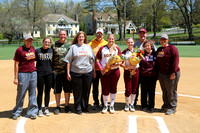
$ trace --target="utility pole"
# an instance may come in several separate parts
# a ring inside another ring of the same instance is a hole
[[[125,39],[126,35],[126,0],[124,0],[124,37],[123,37],[126,41],[126,37]]]

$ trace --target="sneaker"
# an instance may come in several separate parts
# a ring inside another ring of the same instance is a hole
[[[102,113],[105,114],[107,112],[108,108],[107,106],[104,106],[102,110]]]
[[[29,118],[34,119],[36,119],[36,114],[31,114],[30,113]]]
[[[129,108],[131,112],[134,112],[135,110],[134,106],[132,105],[130,105]]]
[[[93,104],[95,105],[91,108],[94,110],[98,110],[99,108],[100,107],[96,104]]]
[[[61,108],[57,106],[54,111],[54,114],[57,115],[61,112]]]
[[[82,115],[82,111],[80,110],[78,111],[77,112],[78,115]]]
[[[127,111],[125,112],[129,111],[129,105],[125,105],[124,111]]]
[[[44,112],[44,113],[46,116],[50,116],[50,113],[47,107]]]
[[[168,109],[166,113],[164,114],[168,115],[171,115],[176,113],[176,109],[174,112],[174,110]]]
[[[111,114],[114,114],[115,111],[113,106],[109,106],[111,107],[109,109]]]
[[[17,115],[13,115],[12,119],[15,120],[17,120],[19,116]]]
[[[38,111],[38,116],[41,117],[43,116],[43,113],[41,109]]]
[[[142,111],[147,112],[148,111],[147,107],[143,108],[142,107]]]
[[[156,112],[155,111],[155,109],[154,108],[150,108],[150,113]]]
[[[71,108],[70,110],[69,106],[65,106],[65,109],[66,113],[71,113]]]

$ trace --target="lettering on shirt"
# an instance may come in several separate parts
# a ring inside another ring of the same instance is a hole
[[[111,57],[112,54],[104,54],[103,56],[104,58],[109,57]]]
[[[52,60],[52,58],[53,54],[51,53],[39,53],[38,56],[39,59],[42,60]]]
[[[35,59],[35,53],[33,52],[29,52],[31,53],[26,53],[25,56],[27,57],[24,57],[28,60]]]
[[[162,52],[158,52],[157,57],[163,57],[164,55],[164,51],[160,51]]]
[[[88,56],[89,55],[88,51],[79,51],[78,54],[78,56]]]

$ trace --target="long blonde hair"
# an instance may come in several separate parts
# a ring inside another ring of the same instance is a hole
[[[75,44],[79,43],[78,42],[78,38],[80,34],[83,34],[85,38],[84,43],[87,44],[88,44],[87,36],[86,35],[83,31],[79,31],[74,38],[72,42],[72,45]]]
[[[116,51],[116,47],[118,46],[114,43],[110,48],[109,51],[110,49],[110,53],[112,53],[114,49],[115,53]],[[113,34],[109,34],[107,37],[107,41],[109,37],[112,36],[114,37],[114,41],[115,39],[115,35]]]

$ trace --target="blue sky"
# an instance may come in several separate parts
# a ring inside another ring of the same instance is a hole
[[[85,1],[83,0],[72,0],[74,3],[81,2]],[[71,0],[56,0],[59,1],[64,2],[69,1]],[[0,3],[4,1],[5,0],[0,0]]]

